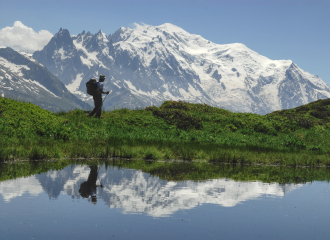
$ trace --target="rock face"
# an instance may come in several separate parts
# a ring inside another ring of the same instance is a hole
[[[102,74],[106,74],[105,88],[112,92],[104,104],[105,108],[141,108],[152,105],[158,105],[167,100],[181,100],[196,103],[203,103],[239,112],[250,112],[264,114],[277,110],[295,107],[319,99],[329,98],[330,94],[330,88],[318,77],[305,72],[290,60],[271,60],[251,50],[244,45],[239,43],[221,45],[213,43],[196,34],[191,34],[172,24],[164,24],[159,26],[141,25],[136,25],[134,29],[126,28],[121,28],[107,37],[101,30],[94,35],[89,32],[70,37],[68,30],[60,30],[42,50],[34,53],[33,57],[45,66],[63,82],[69,90],[79,98],[92,104],[92,98],[86,94],[85,83],[91,78]]]
[[[67,110],[79,108],[80,109],[89,109],[90,107],[88,104],[80,100],[67,90],[64,84],[43,66],[37,62],[30,56],[27,54],[17,52],[10,48],[2,48],[0,51],[0,92],[2,96],[11,98],[30,102],[50,111],[54,111]]]

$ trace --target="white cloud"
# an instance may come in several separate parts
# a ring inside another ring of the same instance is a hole
[[[37,50],[41,50],[49,41],[53,36],[53,34],[46,30],[40,30],[39,32],[35,32],[33,29],[26,26],[20,21],[15,21],[14,26],[12,27],[6,27],[0,30],[0,47],[10,47],[18,51],[26,51],[32,53]]]

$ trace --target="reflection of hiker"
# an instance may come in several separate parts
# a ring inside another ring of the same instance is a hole
[[[99,187],[103,188],[103,185],[96,185],[96,183],[98,176],[98,170],[97,166],[93,165],[95,166],[89,166],[91,170],[90,171],[87,181],[83,182],[80,186],[79,192],[82,197],[85,198],[89,198],[90,195],[93,203],[95,204],[97,201],[96,192],[96,188]]]
[[[102,94],[109,94],[109,91],[105,92],[103,90],[103,83],[105,79],[105,75],[101,74],[99,77],[99,82],[97,82],[97,87],[96,94],[93,95],[94,104],[95,108],[93,110],[88,116],[90,117],[96,114],[95,116],[99,118],[101,117],[102,99]]]

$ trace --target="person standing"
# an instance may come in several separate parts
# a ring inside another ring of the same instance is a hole
[[[103,83],[105,79],[105,75],[101,74],[99,77],[99,82],[97,82],[97,87],[96,94],[93,95],[94,105],[95,106],[93,110],[88,116],[91,117],[95,114],[96,117],[99,118],[101,117],[102,103],[102,94],[109,94],[109,91],[105,92],[103,90]]]

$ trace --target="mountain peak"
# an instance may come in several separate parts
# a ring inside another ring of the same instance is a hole
[[[158,28],[162,29],[166,30],[165,29],[171,32],[186,32],[185,30],[173,24],[169,23],[165,23],[163,24],[158,26]]]
[[[183,29],[173,24],[169,23],[165,23],[161,25],[157,26],[154,26],[142,23],[134,23],[134,27],[133,29],[127,28],[121,28],[120,30],[123,32],[130,30],[146,33],[150,32],[153,33],[163,34],[163,32],[165,32],[171,34],[176,33],[180,33],[186,35],[192,35]]]
[[[98,33],[97,32],[96,36],[98,40],[98,41],[107,42],[109,41],[107,38],[106,34],[100,29]]]
[[[63,39],[62,38],[67,40],[71,39],[71,36],[68,30],[66,29],[64,29],[60,28],[59,32],[55,34],[54,38],[56,39],[59,38]]]

